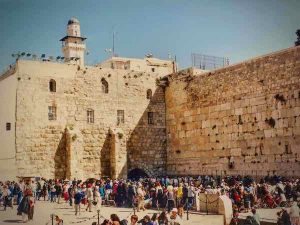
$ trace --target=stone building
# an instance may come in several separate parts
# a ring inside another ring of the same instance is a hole
[[[84,66],[85,38],[81,36],[79,20],[73,18],[68,22],[67,35],[61,39],[64,63],[51,60],[27,60],[19,59],[0,78],[0,144],[0,179],[22,176],[40,176],[48,178],[84,178],[106,176],[116,178],[143,172],[148,175],[190,175],[209,174],[216,175],[235,174],[261,176],[274,173],[291,176],[300,176],[300,46],[291,48],[212,71],[205,71],[191,68],[177,72],[176,63],[153,58],[137,59],[114,57],[95,66]]]
[[[138,59],[118,58],[117,62],[126,61],[126,67],[110,66],[116,62],[115,57],[96,66],[85,66],[83,57],[85,48],[84,39],[80,35],[79,23],[77,19],[71,19],[68,23],[67,36],[62,39],[63,43],[64,63],[46,60],[26,60],[18,59],[14,65],[0,77],[0,94],[1,104],[0,113],[1,131],[0,135],[1,151],[1,176],[12,178],[16,176],[40,176],[48,178],[71,178],[75,177],[81,178],[105,176],[118,177],[126,177],[128,171],[138,168],[150,175],[164,174],[166,162],[166,136],[164,90],[159,86],[158,79],[168,74],[172,73],[174,65],[173,61],[166,61],[153,58]]]

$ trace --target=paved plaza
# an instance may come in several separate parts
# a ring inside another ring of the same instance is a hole
[[[90,225],[94,222],[97,222],[97,213],[96,209],[93,209],[93,212],[86,212],[84,207],[82,207],[82,212],[79,216],[75,216],[75,210],[66,203],[62,203],[60,204],[41,201],[37,201],[35,207],[34,220],[26,223],[32,225],[52,225],[51,221],[50,216],[53,213],[57,215],[64,220],[64,224],[71,225],[71,224]],[[186,219],[186,214],[184,214],[184,225],[194,224],[201,225],[223,225],[223,216],[219,215],[209,215],[189,214],[189,220]],[[133,214],[133,210],[128,208],[123,208],[109,207],[103,206],[101,209],[101,215],[100,222],[102,222],[104,218],[109,218],[111,213],[115,213],[122,219],[129,219],[132,214]],[[17,215],[16,206],[14,206],[14,209],[8,208],[5,212],[1,207],[0,214],[0,224],[13,225],[22,223],[22,217]],[[136,213],[140,219],[146,214],[151,216],[158,211],[152,210],[147,210],[145,211]]]

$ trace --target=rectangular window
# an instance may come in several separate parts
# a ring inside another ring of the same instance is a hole
[[[48,106],[48,119],[51,120],[56,120],[56,106]]]
[[[10,131],[11,129],[11,123],[6,123],[6,131]]]
[[[117,125],[124,124],[124,110],[117,110]]]
[[[89,109],[88,111],[87,109],[87,122],[90,123],[94,123],[94,110]]]
[[[148,112],[148,124],[154,124],[154,117],[153,119],[154,113],[152,112]]]

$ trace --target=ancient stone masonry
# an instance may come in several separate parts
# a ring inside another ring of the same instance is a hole
[[[167,174],[216,174],[220,175],[229,174],[235,174],[260,176],[274,173],[289,176],[300,176],[300,47],[294,47],[282,51],[209,72],[194,75],[192,69],[168,76],[169,85],[166,89],[166,117],[168,144],[167,157]]]
[[[5,107],[0,108],[0,125],[6,129],[0,129],[1,153],[4,159],[0,166],[0,179],[15,179],[15,176],[38,176],[48,178],[59,178],[78,179],[106,177],[125,178],[129,174],[139,174],[152,176],[173,175],[192,175],[207,174],[218,175],[233,174],[259,176],[276,174],[288,176],[300,176],[300,45],[220,69],[207,71],[191,68],[170,74],[178,69],[174,61],[157,59],[149,55],[142,59],[123,58],[114,56],[103,62],[93,66],[84,66],[85,37],[81,35],[79,22],[75,17],[68,21],[66,37],[61,38],[64,57],[50,58],[23,60],[21,53],[15,63],[0,78],[0,102]]]
[[[18,69],[17,105],[16,120],[16,159],[18,167],[18,174],[22,176],[42,176],[48,178],[81,178],[105,176],[120,177],[126,177],[128,171],[135,168],[143,169],[149,174],[165,174],[166,153],[165,114],[164,89],[156,85],[156,81],[161,75],[154,72],[150,73],[95,67],[87,67],[81,68],[76,65],[61,64],[50,62],[26,61],[18,61],[17,65]],[[54,107],[56,111],[56,120],[49,120],[49,106]],[[56,92],[49,92],[49,82],[53,78],[56,83]],[[124,119],[118,124],[117,116],[117,110],[124,110]],[[87,122],[87,110],[93,111],[93,122]],[[153,113],[153,124],[148,124],[148,112]],[[108,83],[108,94],[103,86],[103,79]],[[150,88],[153,94],[149,100],[147,97],[147,92]]]

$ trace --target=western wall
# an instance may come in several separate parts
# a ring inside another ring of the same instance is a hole
[[[171,175],[196,175],[200,174],[225,175],[236,174],[243,175],[262,176],[275,174],[289,176],[300,176],[300,46],[287,49],[223,68],[208,72],[198,71],[191,68],[169,76],[165,79],[170,84],[166,89],[166,117],[168,146],[167,151],[167,173]]]

